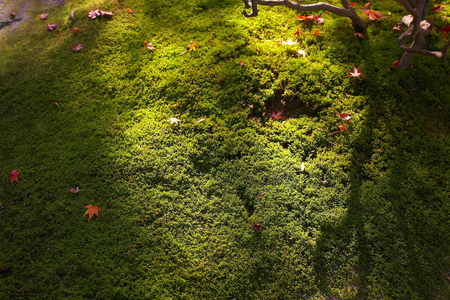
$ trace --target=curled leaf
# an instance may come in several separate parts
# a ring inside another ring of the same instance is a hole
[[[180,120],[174,117],[173,117],[169,119],[170,123],[170,124],[174,124],[178,125],[178,123]]]
[[[43,20],[48,18],[49,14],[50,13],[43,13],[40,15],[40,19]]]
[[[374,11],[367,9],[363,11],[368,17],[371,20],[377,20],[385,18],[387,18],[387,17],[383,15],[379,12],[378,11]]]
[[[258,223],[255,222],[250,226],[256,230],[256,232],[260,233],[260,231],[261,225]]]
[[[75,194],[81,191],[78,186],[75,190],[74,188],[67,189],[74,194]]]
[[[74,10],[70,13],[69,17],[71,17],[69,18],[73,20],[75,16],[74,15],[75,10],[74,12]]]
[[[349,121],[351,119],[351,115],[348,113],[337,113],[340,119],[345,121]]]
[[[57,26],[57,24],[48,24],[46,29],[48,30],[46,31],[53,31]]]

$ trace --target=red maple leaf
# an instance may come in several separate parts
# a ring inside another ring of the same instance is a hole
[[[67,189],[74,194],[75,194],[81,191],[78,186],[75,190],[74,188]]]
[[[276,119],[274,120],[288,119],[285,117],[280,115],[283,113],[283,110],[275,114],[273,110],[272,113],[270,117]]]
[[[364,39],[364,35],[362,33],[356,32],[355,31],[354,35],[362,39]]]
[[[350,74],[346,76],[349,77],[355,77],[359,79],[360,79],[360,77],[364,74],[359,72],[361,72],[361,70],[359,70],[354,66],[353,65],[353,70],[351,71],[345,71]]]
[[[439,3],[436,7],[432,8],[432,12],[436,12],[440,11],[444,9],[444,7],[440,6],[440,5]]]
[[[87,210],[84,214],[83,217],[87,214],[89,214],[89,218],[88,221],[90,221],[91,217],[95,214],[99,219],[99,216],[98,211],[102,210],[97,206],[94,206],[90,204],[86,206],[83,207],[86,208],[87,208]]]
[[[446,39],[448,40],[448,34],[450,30],[450,25],[444,27],[443,28],[441,31],[443,33],[444,33]]]
[[[75,27],[71,30],[73,34],[78,34],[78,33],[80,30],[80,28],[76,27]]]
[[[135,11],[134,11],[129,8],[126,10],[128,13],[135,13]]]
[[[367,9],[368,10],[364,10],[364,13],[368,16],[370,20],[376,20],[384,18],[388,18],[387,17],[383,15],[379,12],[378,11],[374,11]]]
[[[250,226],[253,227],[256,231],[256,232],[260,233],[260,231],[261,225],[259,223],[255,223],[255,222]]]
[[[139,52],[141,53],[146,49],[148,49],[152,51],[154,51],[156,48],[151,45],[153,44],[149,43],[148,43],[145,41],[144,40],[145,48],[144,48]]]
[[[242,59],[240,62],[240,67],[246,66],[245,65],[245,64]]]
[[[331,135],[339,132],[343,132],[347,130],[347,124],[343,124],[339,125],[340,130],[336,131],[331,133]]]
[[[300,31],[300,30],[298,27],[296,31],[293,35],[299,35]]]
[[[73,44],[75,45],[71,48],[75,51],[79,51],[83,48],[82,44]]]
[[[345,121],[349,121],[351,119],[351,115],[348,113],[337,113],[340,119]]]
[[[11,185],[13,182],[14,181],[18,181],[16,182],[20,183],[17,176],[18,175],[22,173],[18,172],[17,173],[17,169],[15,170],[13,170],[10,174]]]
[[[354,6],[358,5],[358,3],[349,3],[349,5],[353,7]]]
[[[53,31],[57,26],[57,24],[48,24],[46,29],[48,30],[46,31]]]
[[[49,14],[50,13],[43,13],[40,15],[40,19],[43,20],[48,18]]]
[[[398,67],[399,63],[398,59],[397,61],[396,59],[391,66],[391,68],[393,68]]]

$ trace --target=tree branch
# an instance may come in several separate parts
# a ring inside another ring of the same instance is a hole
[[[247,1],[244,0],[244,4],[246,2],[246,8],[248,8],[247,6],[250,6],[251,8],[251,12],[249,15],[244,9],[242,13],[246,18],[254,17],[258,16],[257,0],[247,0]]]
[[[300,4],[296,2],[289,0],[244,0],[247,6],[251,4],[252,13],[248,14],[245,10],[241,13],[246,17],[254,17],[258,15],[258,10],[257,5],[270,6],[285,6],[297,11],[315,11],[320,10],[329,11],[339,16],[346,17],[350,18],[356,31],[362,31],[366,28],[366,24],[364,22],[355,11],[349,4],[347,0],[341,0],[341,4],[345,7],[344,8],[335,6],[327,3],[321,2],[313,4]]]
[[[423,49],[418,48],[414,48],[414,44],[412,47],[407,47],[405,44],[405,40],[409,38],[413,38],[414,25],[410,27],[402,34],[397,38],[397,42],[400,48],[405,52],[412,54],[419,54],[428,56],[432,56],[438,58],[446,58],[448,55],[448,49],[450,45],[450,41],[447,42],[444,47],[442,52],[440,51],[431,51]],[[425,32],[419,33],[426,35],[426,30],[422,29]]]

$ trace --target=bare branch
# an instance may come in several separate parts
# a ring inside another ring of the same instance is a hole
[[[345,7],[344,8],[335,6],[327,3],[321,2],[313,4],[300,4],[296,2],[289,0],[243,0],[247,8],[251,5],[251,12],[249,15],[245,10],[241,13],[246,17],[254,17],[258,15],[258,9],[257,5],[270,6],[285,6],[297,11],[313,11],[322,10],[331,12],[339,16],[346,17],[350,18],[352,22],[354,29],[358,32],[362,32],[367,26],[361,18],[349,4],[347,0],[341,0],[341,4]]]
[[[442,52],[440,51],[431,51],[423,49],[418,48],[414,48],[414,44],[412,47],[407,47],[405,44],[405,40],[413,38],[414,36],[413,37],[414,26],[412,26],[409,28],[402,34],[397,38],[397,42],[400,48],[405,52],[412,54],[419,54],[428,56],[432,56],[438,58],[447,57],[448,53],[448,49],[450,45],[450,41],[446,43]],[[425,35],[427,34],[429,30],[425,30],[421,28],[418,30],[422,30],[421,34]]]

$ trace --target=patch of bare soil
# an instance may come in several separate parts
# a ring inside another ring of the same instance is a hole
[[[64,0],[0,0],[0,38],[13,34],[18,30],[28,23],[32,20],[39,18],[39,15],[43,12],[50,9],[53,5],[64,5]]]

